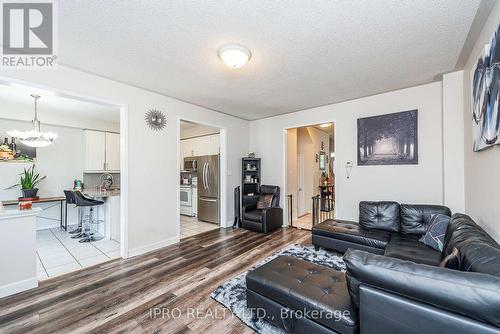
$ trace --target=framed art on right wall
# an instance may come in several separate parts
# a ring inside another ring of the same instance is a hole
[[[500,144],[500,107],[499,103],[500,59],[500,24],[492,37],[489,44],[485,45],[484,49],[471,73],[472,83],[472,92],[473,136],[473,150],[476,152]]]

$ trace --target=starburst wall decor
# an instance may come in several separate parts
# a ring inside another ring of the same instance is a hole
[[[163,130],[166,126],[166,124],[167,120],[165,115],[160,111],[155,109],[151,109],[146,112],[145,117],[146,123],[151,129],[155,131],[159,131]]]

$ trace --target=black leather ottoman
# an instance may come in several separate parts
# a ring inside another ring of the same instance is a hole
[[[391,237],[390,232],[381,230],[365,228],[355,222],[339,220],[333,220],[329,219],[317,225],[312,228],[312,243],[316,248],[321,247],[334,250],[343,254],[348,248],[352,248],[367,251],[376,254],[383,255],[386,247]]]
[[[289,256],[280,256],[268,263],[248,273],[246,277],[247,295],[247,307],[255,311],[254,315],[264,317],[268,321],[290,333],[330,333],[334,332],[349,334],[358,332],[358,321],[357,310],[352,303],[347,288],[345,274],[323,266],[318,265]]]

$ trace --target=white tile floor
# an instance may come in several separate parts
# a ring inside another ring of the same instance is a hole
[[[190,217],[181,215],[181,230],[180,228],[181,235],[181,239],[189,237],[198,234],[220,228],[217,224],[208,223],[200,221],[198,221],[196,217]]]
[[[114,240],[104,239],[95,242],[87,243],[79,243],[78,239],[71,239],[72,235],[60,228],[53,228],[37,231],[37,275],[39,280],[64,274],[72,271],[104,262],[120,257],[120,244]],[[74,230],[74,226],[68,226],[68,231]]]

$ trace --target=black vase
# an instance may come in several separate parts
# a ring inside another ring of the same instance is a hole
[[[37,196],[38,188],[35,188],[31,189],[22,189],[23,198],[32,198]]]

